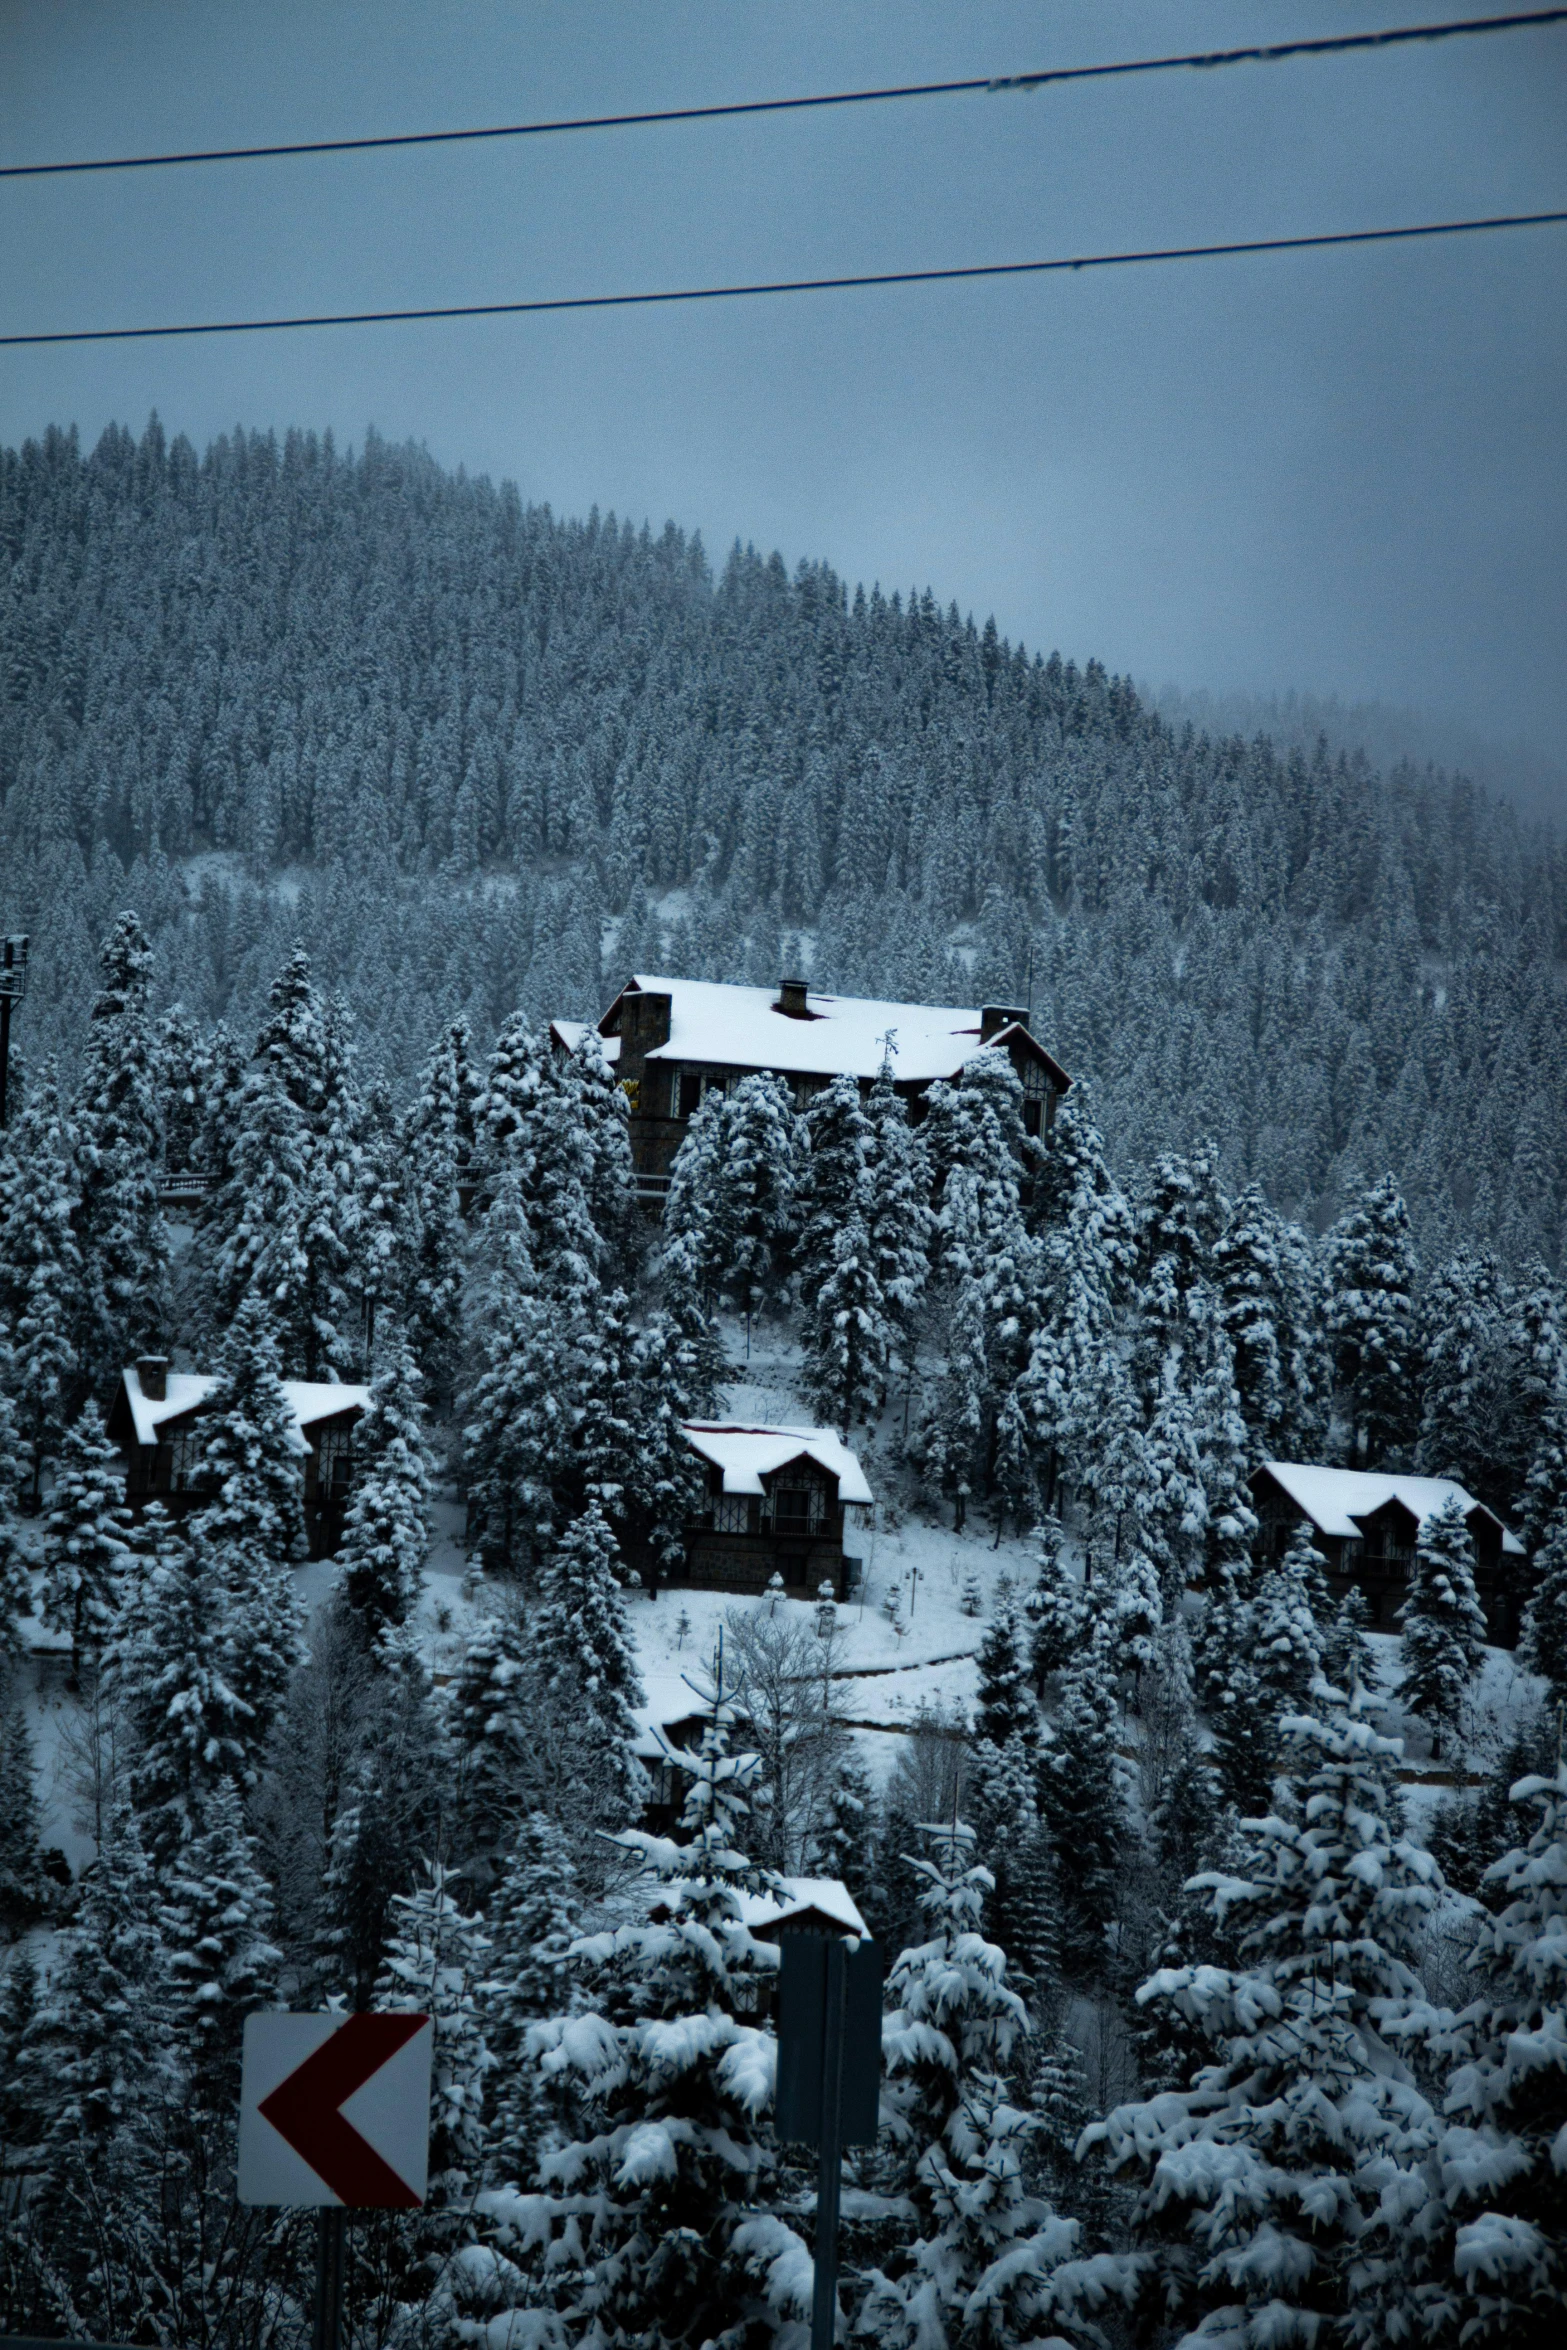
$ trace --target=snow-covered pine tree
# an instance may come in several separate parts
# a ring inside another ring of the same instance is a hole
[[[1392,1176],[1369,1187],[1335,1224],[1326,1239],[1327,1315],[1339,1402],[1349,1417],[1350,1455],[1356,1464],[1381,1468],[1397,1466],[1413,1445],[1418,1417],[1418,1370],[1413,1299],[1418,1268],[1405,1205]]]
[[[74,1131],[61,1111],[56,1073],[52,1062],[29,1095],[19,1118],[0,1135],[0,1227],[6,1242],[0,1253],[0,1319],[10,1334],[3,1370],[16,1408],[25,1465],[34,1501],[41,1495],[43,1462],[57,1446],[79,1378],[79,1359],[72,1335],[83,1318],[81,1259],[74,1226],[76,1149]]]
[[[435,1407],[445,1409],[453,1399],[462,1361],[465,1231],[460,1186],[473,1175],[475,1083],[467,1021],[458,1017],[444,1031],[425,1066],[418,1092],[401,1130],[413,1225],[406,1304],[409,1337]]]
[[[670,1170],[670,1186],[662,1213],[664,1286],[671,1310],[681,1317],[705,1315],[716,1295],[721,1271],[729,1256],[728,1196],[723,1177],[727,1148],[729,1102],[720,1089],[710,1087],[690,1120]]]
[[[1134,2214],[1137,2239],[1156,2253],[1156,2301],[1165,2320],[1240,2350],[1345,2338],[1358,2287],[1363,2241],[1390,2171],[1435,2130],[1433,2114],[1385,2035],[1390,2018],[1421,1993],[1410,1962],[1441,1882],[1430,1856],[1399,1834],[1395,1764],[1401,1751],[1318,1684],[1323,1717],[1291,1717],[1285,1725],[1292,1798],[1284,1813],[1246,1822],[1240,1874],[1212,1872],[1196,1879],[1216,1920],[1239,1933],[1239,1966],[1185,1965],[1161,1969],[1141,1989],[1140,2003],[1168,2003],[1203,2032],[1212,2056],[1188,2087],[1116,2109],[1085,2136],[1140,2182]]]
[[[89,1392],[104,1393],[125,1367],[167,1339],[171,1313],[169,1237],[157,1194],[163,1142],[155,1037],[148,1004],[152,954],[135,913],[120,913],[100,951],[100,988],[92,1008],[73,1119],[77,1146],[76,1225],[82,1272],[81,1377]]]
[[[1305,1573],[1303,1552],[1296,1546],[1276,1566],[1259,1576],[1252,1608],[1252,1657],[1268,1705],[1275,1716],[1300,1713],[1305,1707],[1322,1665],[1320,1631]]]
[[[906,1104],[896,1092],[891,1062],[886,1057],[864,1107],[871,1133],[870,1186],[865,1214],[874,1270],[901,1360],[911,1366],[916,1314],[927,1283],[935,1227],[929,1169],[919,1133],[909,1125]]]
[[[247,1640],[249,1628],[237,1621],[221,1561],[196,1519],[178,1528],[157,1508],[144,1520],[142,1571],[128,1590],[105,1661],[136,1742],[131,1781],[142,1838],[155,1867],[166,1877],[179,1853],[202,1834],[208,1823],[208,1804],[230,1777],[249,1782],[258,1745],[254,1713],[240,1687],[237,1652]]]
[[[317,1137],[326,1111],[325,1042],[306,957],[298,951],[271,985],[269,1014],[231,1107],[232,1130],[226,1178],[208,1204],[198,1242],[204,1266],[210,1265],[209,1316],[216,1331],[225,1330],[245,1300],[253,1295],[265,1301],[287,1358],[298,1375],[315,1376],[320,1347],[312,1310],[318,1284],[309,1242]]]
[[[1473,1494],[1496,1507],[1507,1498],[1517,1443],[1514,1384],[1510,1376],[1509,1341],[1512,1301],[1495,1254],[1464,1247],[1436,1272],[1420,1304],[1417,1345],[1422,1375],[1421,1417],[1414,1460],[1422,1474],[1454,1478]]]
[[[99,1653],[114,1621],[130,1560],[131,1517],[125,1503],[125,1460],[107,1437],[99,1406],[90,1400],[64,1438],[44,1536],[43,1621],[71,1636],[76,1669]]]
[[[1133,1362],[1140,1388],[1149,1398],[1164,1393],[1193,1356],[1203,1366],[1211,1352],[1209,1334],[1219,1321],[1215,1249],[1226,1222],[1225,1204],[1218,1187],[1216,1149],[1206,1144],[1191,1158],[1167,1152],[1157,1156],[1137,1211],[1138,1332]]]
[[[605,1743],[610,1772],[627,1798],[641,1782],[640,1770],[629,1753],[629,1743],[636,1731],[634,1709],[643,1699],[633,1640],[626,1615],[618,1547],[596,1494],[554,1545],[541,1573],[541,1604],[530,1622],[532,1654],[565,1713],[591,1721],[590,1735]]]
[[[576,1874],[561,1827],[542,1810],[524,1817],[487,1907],[486,1928],[491,1946],[484,1995],[484,2033],[493,2064],[489,2085],[487,2140],[488,2177],[492,2184],[533,2184],[541,2139],[555,2117],[547,2086],[527,2055],[526,2036],[529,2025],[569,2011],[573,1993],[571,1950],[579,1929],[580,1903],[576,1893]]]
[[[200,1418],[199,1488],[208,1495],[201,1513],[205,1532],[215,1541],[251,1546],[278,1569],[305,1555],[303,1463],[308,1449],[283,1387],[279,1340],[265,1301],[253,1296],[242,1302],[223,1341],[217,1364],[217,1383]]]
[[[206,2112],[227,2118],[237,2102],[243,2021],[250,2012],[279,2004],[278,1978],[281,1954],[272,1941],[274,1899],[258,1863],[255,1839],[248,1833],[241,1796],[232,1779],[222,1779],[204,1799],[200,1832],[174,1856],[164,1875],[158,1920],[166,1955],[172,2025],[188,2073],[190,2094]]]
[[[1369,1605],[1359,1585],[1351,1585],[1324,1628],[1322,1663],[1325,1676],[1333,1686],[1349,1693],[1360,1687],[1371,1693],[1377,1684],[1376,1659],[1368,1634],[1372,1619]]]
[[[857,1904],[870,1897],[876,1869],[877,1802],[869,1770],[851,1734],[842,1732],[830,1765],[813,1866],[822,1874],[841,1881]]]
[[[1063,1529],[1053,1512],[1036,1529],[1032,1540],[1038,1567],[1037,1580],[1023,1603],[1030,1632],[1030,1659],[1036,1691],[1042,1695],[1046,1681],[1065,1667],[1076,1652],[1083,1622],[1083,1589],[1066,1561]]]
[[[1419,1532],[1401,1614],[1401,1699],[1431,1727],[1434,1750],[1439,1752],[1443,1734],[1457,1725],[1464,1697],[1483,1657],[1488,1632],[1474,1584],[1474,1547],[1461,1504],[1454,1494],[1425,1520]]]
[[[780,2157],[763,2119],[772,2095],[775,2055],[771,2034],[758,2021],[774,1980],[777,1952],[754,1939],[743,1919],[743,1899],[760,1881],[744,1851],[749,1763],[730,1752],[734,1709],[714,1691],[699,1749],[671,1754],[690,1784],[678,1839],[627,1830],[619,1842],[643,1860],[647,1880],[638,1918],[576,1944],[581,2006],[530,2029],[531,2053],[572,2118],[540,2163],[541,2192],[491,2191],[477,2201],[497,2252],[530,2270],[528,2326],[598,2349],[654,2338],[679,2350],[723,2339],[742,2308],[752,2344],[792,2340],[809,2311],[812,2271],[805,2244],[777,2212]]]
[[[0,1321],[0,1677],[21,1653],[21,1620],[34,1611],[32,1570],[20,1544],[18,1502],[24,1472],[23,1451],[15,1408],[7,1384],[8,1358],[8,1332]]]
[[[832,1239],[830,1268],[817,1284],[804,1313],[806,1332],[805,1391],[824,1420],[847,1436],[857,1419],[872,1425],[886,1402],[895,1330],[876,1275],[873,1250],[865,1217],[853,1205]]]
[[[534,1269],[520,1178],[508,1164],[495,1180],[491,1203],[476,1239],[468,1313],[471,1353],[461,1404],[470,1534],[488,1564],[509,1573],[525,1554],[538,1513],[524,1489],[524,1452],[536,1413],[542,1408],[541,1372],[548,1377],[550,1321]]]
[[[429,1546],[430,1460],[421,1407],[422,1381],[412,1351],[400,1329],[383,1325],[378,1344],[378,1365],[369,1407],[353,1431],[355,1472],[338,1555],[344,1595],[372,1647],[388,1627],[405,1625],[418,1602]]]
[[[54,1904],[55,1888],[44,1870],[39,1838],[40,1812],[34,1754],[19,1673],[0,1657],[0,1938],[9,1941],[47,1917]]]
[[[1062,1954],[1069,1971],[1094,1973],[1103,1959],[1104,1929],[1112,1913],[1117,1859],[1123,1835],[1124,1806],[1117,1776],[1116,1729],[1119,1716],[1113,1648],[1113,1627],[1106,1612],[1096,1605],[1086,1619],[1075,1653],[1062,1672],[1053,1738],[1040,1752],[1039,1805],[1057,1850],[1071,1856],[1063,1885]]]
[[[591,1217],[602,1248],[601,1275],[606,1281],[633,1288],[646,1244],[637,1202],[629,1133],[629,1100],[606,1060],[598,1031],[590,1027],[560,1067],[561,1085],[574,1122],[586,1136],[588,1151],[587,1192]]]
[[[1046,2325],[1053,2341],[1083,2340],[1076,2320],[1104,2298],[1106,2279],[1098,2264],[1076,2259],[1079,2229],[1025,2189],[1024,2165],[1039,2122],[1009,2092],[1006,2077],[1029,2027],[1023,2003],[1008,1981],[1006,1955],[981,1932],[990,1872],[972,1861],[972,1834],[957,1820],[934,1833],[935,1857],[913,1863],[923,1881],[920,1903],[927,1940],[902,1952],[889,1972],[883,2025],[884,2107],[893,2117],[897,2182],[908,2214],[899,2255],[870,2272],[856,2326],[893,2350],[944,2350],[959,2343],[997,2345],[1032,2336]]]
[[[1524,1620],[1519,1646],[1519,1660],[1548,1682],[1555,1705],[1567,1705],[1567,1501],[1548,1524],[1533,1562],[1534,1586]]]
[[[485,2146],[484,2107],[486,2078],[494,2062],[484,2040],[482,2009],[491,1946],[479,1917],[463,1911],[449,1889],[449,1871],[439,1862],[425,1862],[423,1876],[412,1892],[392,1894],[385,1953],[373,1996],[377,2011],[431,2014],[435,2025],[432,2063],[430,2169],[435,2198],[446,2206],[466,2197],[482,2169]]]
[[[724,1149],[718,1172],[719,1202],[715,1217],[725,1237],[725,1251],[718,1275],[719,1287],[748,1321],[782,1299],[793,1255],[795,1162],[793,1111],[782,1079],[767,1073],[742,1078],[729,1100],[724,1125]]]
[[[1533,1264],[1519,1283],[1513,1314],[1512,1345],[1517,1366],[1517,1406],[1525,1437],[1526,1456],[1522,1495],[1515,1514],[1516,1529],[1527,1550],[1533,1551],[1558,1513],[1567,1513],[1567,1313],[1561,1286],[1540,1263]]]
[[[546,1798],[547,1775],[538,1745],[537,1692],[532,1635],[514,1610],[483,1618],[470,1634],[448,1696],[447,1717],[456,1773],[457,1799],[469,1844],[483,1851],[510,1839],[516,1821]]]
[[[837,1237],[853,1212],[864,1212],[867,1181],[877,1147],[877,1135],[855,1079],[841,1074],[812,1099],[799,1124],[801,1142],[794,1208],[799,1235],[796,1256],[800,1304],[808,1311],[835,1268]]]
[[[1280,1328],[1287,1323],[1286,1276],[1280,1253],[1279,1219],[1259,1185],[1251,1184],[1237,1197],[1213,1251],[1214,1273],[1220,1301],[1220,1319],[1234,1353],[1236,1385],[1243,1417],[1261,1457],[1281,1457],[1280,1440],[1289,1412],[1286,1349]]]
[[[1536,1807],[1533,1833],[1488,1870],[1472,1963],[1481,1989],[1457,2019],[1434,2019],[1436,2048],[1449,2059],[1445,2130],[1423,2167],[1422,2190],[1388,2193],[1375,2300],[1360,2328],[1361,2339],[1392,2339],[1394,2326],[1409,2340],[1541,2350],[1557,2341],[1567,2289],[1567,2186],[1562,2158],[1563,2049],[1567,2042],[1567,1768],[1548,1776],[1526,1776],[1512,1788],[1513,1802]]]
[[[620,1502],[630,1558],[642,1558],[653,1584],[684,1560],[685,1528],[700,1503],[702,1463],[683,1434],[682,1423],[708,1414],[715,1400],[705,1320],[698,1337],[688,1332],[674,1314],[657,1310],[632,1334],[629,1414],[634,1430],[634,1472]]]

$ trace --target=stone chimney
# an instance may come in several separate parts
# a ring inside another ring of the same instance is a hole
[[[807,982],[803,979],[785,979],[780,980],[780,991],[778,1000],[774,1007],[786,1016],[797,1019],[811,1018],[807,1004]]]
[[[987,1042],[1002,1029],[1013,1023],[1026,1025],[1026,1013],[1022,1008],[994,1005],[982,1007],[980,1035],[982,1044]]]
[[[145,1355],[137,1359],[136,1368],[142,1393],[147,1400],[161,1402],[167,1400],[167,1382],[168,1358],[164,1355]]]

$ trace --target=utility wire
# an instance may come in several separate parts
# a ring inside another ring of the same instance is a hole
[[[1567,5],[1508,14],[1205,52],[1126,60],[997,77],[979,77],[775,99],[535,121],[485,127],[43,163],[0,166],[0,180],[241,161],[619,129],[964,94],[1029,91],[1050,85],[1191,68],[1202,69],[1373,49],[1543,26],[1567,19]]]
[[[616,309],[893,286],[1004,278],[1265,253],[1376,244],[1565,223],[1565,209],[1369,229],[1052,258],[1028,261],[753,282],[677,289],[339,313],[0,335],[0,348],[262,332],[328,327]]]

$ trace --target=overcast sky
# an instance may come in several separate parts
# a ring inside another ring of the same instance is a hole
[[[1184,688],[1305,691],[1412,706],[1560,760],[1567,727],[1563,581],[1567,542],[1567,227],[1425,245],[660,311],[0,353],[0,439],[160,415],[199,444],[234,423],[417,437],[443,462],[514,479],[526,498],[699,527],[715,556],[736,535],[889,587],[926,583],[1016,638]],[[1567,27],[1390,53],[809,115],[478,146],[0,185],[0,321],[9,330],[497,298],[1006,259],[1542,208],[1567,203]],[[0,160],[357,134],[981,74],[1461,14],[1415,0],[1031,4],[479,5],[0,0]]]

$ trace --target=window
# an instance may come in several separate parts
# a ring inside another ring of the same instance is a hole
[[[742,1534],[756,1532],[756,1504],[753,1497],[720,1493],[715,1497],[712,1507],[712,1526],[717,1533]]]
[[[1041,1130],[1042,1116],[1042,1104],[1040,1100],[1025,1097],[1023,1105],[1023,1119],[1025,1132],[1031,1136],[1038,1136]]]
[[[781,1487],[774,1488],[774,1529],[781,1534],[807,1534],[821,1524],[823,1514],[821,1493],[818,1487]]]
[[[323,1430],[318,1449],[317,1478],[318,1492],[324,1497],[338,1498],[347,1493],[351,1468],[351,1431],[345,1427],[329,1427]]]
[[[684,1119],[694,1115],[700,1104],[702,1085],[700,1074],[689,1072],[680,1072],[675,1080],[676,1090],[675,1115]]]
[[[165,1444],[158,1449],[167,1459],[166,1482],[154,1477],[159,1489],[174,1493],[193,1493],[199,1489],[201,1481],[201,1439],[196,1427],[192,1425],[173,1431]]]

